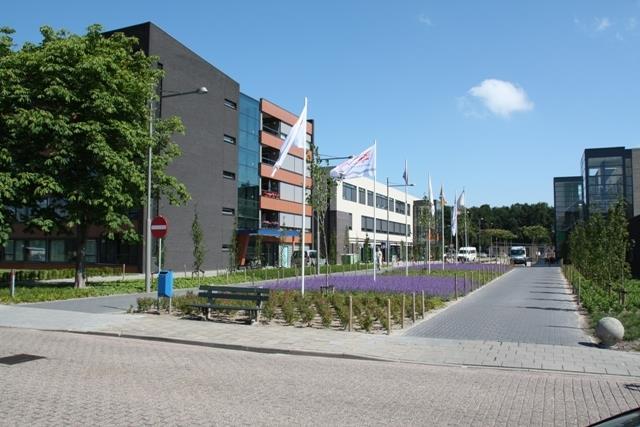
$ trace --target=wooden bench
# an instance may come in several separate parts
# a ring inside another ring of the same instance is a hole
[[[243,310],[249,313],[249,323],[259,320],[259,312],[262,310],[264,302],[268,301],[270,289],[258,287],[243,287],[217,286],[201,285],[198,291],[198,297],[207,299],[207,304],[189,304],[189,306],[201,308],[206,319],[209,320],[211,309],[226,310]],[[247,305],[220,303],[220,301],[249,301],[255,303],[251,305]]]

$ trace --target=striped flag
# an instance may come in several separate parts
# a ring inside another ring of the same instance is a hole
[[[376,144],[368,148],[358,155],[343,162],[338,165],[330,171],[330,176],[335,179],[347,179],[359,177],[375,177],[375,170]]]

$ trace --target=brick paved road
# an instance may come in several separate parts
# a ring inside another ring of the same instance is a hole
[[[433,318],[418,325],[406,333],[410,336],[473,340],[484,340],[563,345],[578,345],[582,342],[591,342],[590,338],[581,328],[573,297],[566,286],[559,267],[532,267],[530,268],[517,268],[494,283],[470,295]]]
[[[583,425],[640,405],[640,384],[628,378],[487,369],[439,367],[397,363],[360,361],[251,353],[126,339],[0,328],[0,357],[21,353],[41,355],[47,358],[11,366],[0,365],[0,411],[3,425],[225,425],[234,424],[289,425],[400,425],[404,424],[439,425]]]

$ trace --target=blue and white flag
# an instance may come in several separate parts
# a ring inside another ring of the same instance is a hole
[[[330,176],[335,179],[349,179],[359,177],[375,177],[375,168],[376,144],[368,148],[358,155],[341,163],[330,171]]]
[[[307,98],[305,97],[304,107],[298,119],[295,123],[280,149],[280,155],[273,167],[271,176],[272,178],[282,165],[292,145],[293,146],[305,149],[306,147],[307,112]]]

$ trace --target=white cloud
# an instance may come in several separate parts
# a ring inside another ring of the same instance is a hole
[[[480,99],[487,109],[496,115],[507,118],[514,112],[523,112],[532,110],[534,107],[534,102],[530,101],[524,89],[510,82],[496,79],[486,79],[477,86],[472,87],[468,92],[470,95]]]
[[[595,30],[598,31],[603,31],[611,27],[611,23],[609,19],[610,18],[604,17],[602,18],[595,18]]]
[[[430,18],[424,14],[422,14],[418,17],[418,21],[422,24],[429,26],[432,26],[432,22]]]
[[[634,17],[630,17],[627,22],[626,29],[628,31],[633,31],[636,29],[637,25],[637,19]]]

